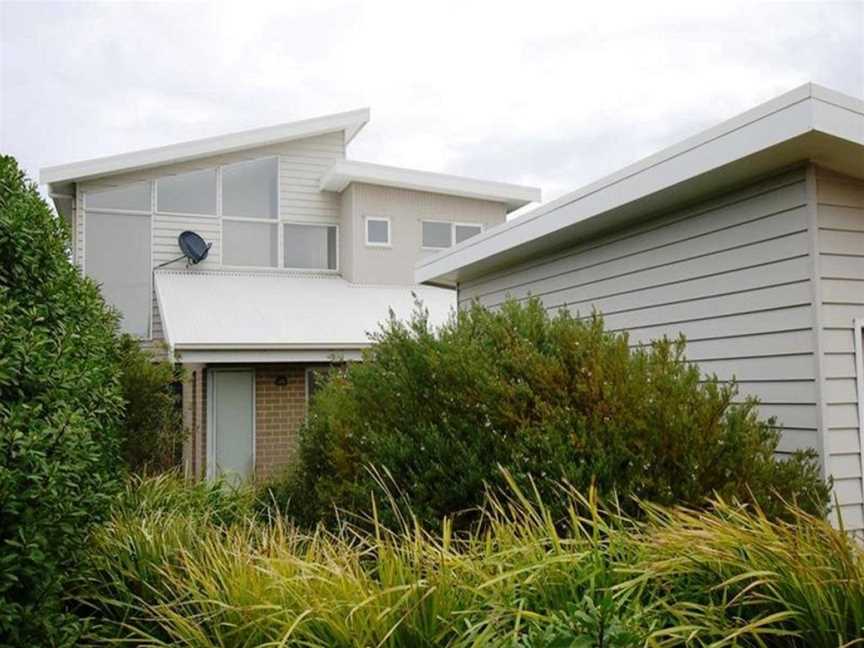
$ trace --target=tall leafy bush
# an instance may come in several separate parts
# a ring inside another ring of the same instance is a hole
[[[380,489],[367,468],[371,464],[390,471],[396,490],[408,497],[415,513],[427,523],[480,504],[485,484],[500,485],[499,465],[506,467],[523,486],[533,475],[546,501],[555,501],[553,481],[563,479],[582,490],[594,484],[606,495],[616,492],[628,508],[630,494],[657,503],[699,506],[712,494],[746,500],[755,499],[770,516],[782,511],[781,499],[794,500],[811,511],[822,512],[829,488],[820,480],[813,451],[799,452],[784,461],[774,460],[780,436],[771,422],[759,418],[755,400],[740,398],[734,385],[703,379],[698,369],[685,361],[683,341],[662,340],[647,348],[630,348],[627,336],[606,331],[600,318],[578,319],[564,311],[550,316],[537,300],[507,303],[496,313],[475,305],[437,331],[432,331],[422,310],[408,323],[392,320],[384,325],[363,360],[335,375],[318,394],[301,435],[298,467],[283,489],[274,489],[309,523],[332,513],[334,506],[353,511],[369,511],[370,493]]]
[[[165,360],[157,360],[149,351],[142,349],[139,340],[125,334],[121,341],[121,383],[123,398],[125,402],[123,424],[122,453],[127,466],[135,473],[151,472],[156,473],[172,469],[179,464],[184,434],[180,404],[180,396],[174,387],[182,378],[182,370],[179,365],[173,365]]]
[[[0,645],[73,645],[80,627],[63,608],[63,590],[80,572],[87,531],[105,514],[122,472],[117,444],[123,404],[120,391],[116,316],[104,305],[97,286],[83,278],[69,262],[67,231],[10,156],[0,156],[0,639]]]

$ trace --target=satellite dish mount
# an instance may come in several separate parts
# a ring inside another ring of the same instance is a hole
[[[185,258],[187,268],[191,265],[196,265],[207,258],[212,243],[207,243],[198,233],[187,230],[181,233],[178,237],[178,245],[183,254],[176,258],[161,264],[156,268],[161,267]]]

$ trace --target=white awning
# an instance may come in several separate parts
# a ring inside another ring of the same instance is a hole
[[[431,286],[377,286],[352,284],[337,276],[280,273],[179,270],[156,270],[155,285],[164,338],[173,352],[185,363],[326,361],[335,355],[348,359],[358,358],[361,349],[370,344],[369,333],[377,331],[391,309],[399,319],[408,319],[415,307],[415,295],[429,312],[429,320],[434,326],[444,323],[456,304],[455,291]]]

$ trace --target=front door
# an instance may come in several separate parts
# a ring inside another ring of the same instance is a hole
[[[232,481],[239,481],[252,475],[254,461],[254,371],[247,369],[240,370],[230,369],[211,369],[210,374],[210,411],[211,415],[207,442],[208,446],[208,476],[212,478],[223,475]]]

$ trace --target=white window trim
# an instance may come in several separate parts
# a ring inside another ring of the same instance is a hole
[[[300,273],[321,274],[323,273],[336,275],[340,274],[341,270],[340,262],[341,248],[340,236],[341,232],[339,223],[330,221],[326,222],[314,222],[289,219],[284,219],[279,221],[280,236],[282,240],[280,259],[280,268],[287,271]],[[305,268],[297,268],[284,265],[284,230],[283,225],[298,225],[328,227],[336,227],[336,248],[335,252],[336,258],[336,269],[323,268],[319,269]]]
[[[224,168],[248,162],[256,162],[264,160],[274,160],[276,163],[276,177],[277,181],[276,194],[276,214],[273,218],[249,217],[233,214],[221,213],[222,218],[233,220],[278,222],[281,222],[281,193],[280,188],[281,172],[280,159],[278,155],[267,155],[265,156],[249,158],[223,164],[218,166],[218,173],[220,177],[220,182],[217,182],[219,192],[218,196],[220,202],[222,199],[222,185],[221,178]]]
[[[421,219],[421,250],[438,251],[448,249],[448,247],[452,247],[454,238],[454,231],[452,221],[433,219]],[[427,246],[423,244],[423,223],[438,224],[446,224],[450,226],[450,245],[445,247]]]
[[[480,232],[478,233],[481,234],[486,230],[483,223],[457,222],[453,222],[452,231],[452,237],[453,245],[457,245],[456,238],[456,227],[462,226],[463,227],[468,227],[479,228]]]
[[[256,369],[251,367],[237,367],[225,368],[207,368],[207,413],[205,439],[207,451],[206,468],[206,479],[211,480],[215,479],[216,447],[213,424],[215,420],[215,401],[213,392],[214,386],[213,374],[217,372],[250,372],[252,376],[251,384],[252,426],[252,473],[249,478],[254,479],[257,472],[256,448],[257,444],[257,409],[256,405],[257,375]]]
[[[421,219],[421,250],[432,251],[438,251],[448,249],[456,245],[456,226],[479,228],[481,234],[485,229],[483,223],[461,222],[457,222],[445,220],[431,219]],[[439,247],[423,245],[423,239],[422,224],[427,223],[448,224],[450,227],[450,245],[445,247]]]
[[[368,247],[381,248],[392,248],[392,225],[390,217],[370,216],[364,216],[363,221],[364,237],[365,245]],[[371,221],[387,222],[387,229],[388,239],[386,243],[372,242],[369,241],[369,234],[368,223]]]
[[[99,193],[99,189],[82,189],[80,185],[76,185],[76,191],[81,191],[81,211],[76,210],[76,228],[78,218],[81,218],[81,255],[80,264],[81,274],[86,276],[87,251],[86,240],[86,226],[87,212],[100,213],[111,213],[145,217],[149,217],[150,253],[148,319],[148,328],[146,336],[135,336],[138,340],[151,343],[154,339],[153,335],[154,295],[154,272],[155,268],[154,255],[154,223],[156,212],[156,179],[151,179],[125,183],[102,190],[107,191],[121,188],[130,185],[150,183],[150,211],[101,208],[87,208],[87,193]]]
[[[221,187],[220,183],[221,175],[221,166],[205,167],[181,171],[163,175],[154,176],[152,180],[153,186],[153,193],[152,210],[154,214],[169,216],[204,218],[218,218],[221,199]],[[184,212],[162,211],[158,210],[158,181],[164,178],[174,177],[199,172],[210,171],[212,169],[216,175],[216,182],[215,186],[216,196],[216,213],[212,214],[193,212]]]
[[[281,193],[280,189],[281,173],[280,155],[268,155],[260,157],[249,158],[223,164],[217,166],[217,210],[219,221],[220,243],[220,255],[219,264],[222,269],[244,271],[252,270],[273,272],[283,269],[283,258],[284,254],[281,221]],[[277,173],[276,200],[276,216],[272,218],[262,218],[227,215],[223,214],[223,170],[226,166],[258,160],[275,160]],[[276,265],[231,265],[223,263],[224,249],[224,224],[225,220],[236,222],[248,222],[268,224],[277,226],[276,238],[277,250]]]

